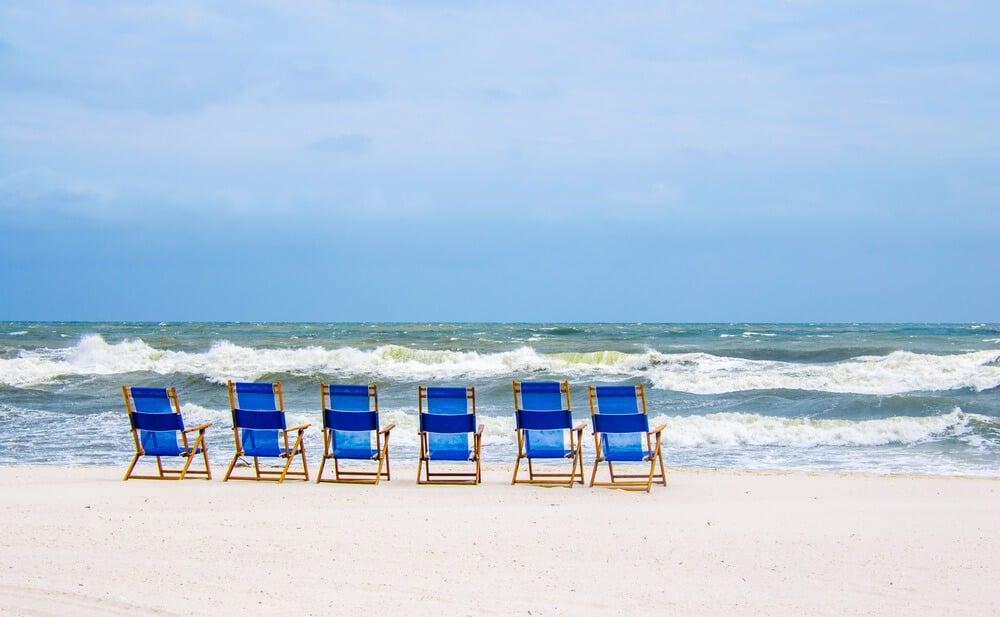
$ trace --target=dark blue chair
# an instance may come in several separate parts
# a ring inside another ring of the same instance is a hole
[[[654,481],[659,480],[665,487],[666,479],[661,446],[663,425],[649,429],[645,391],[643,384],[624,386],[588,386],[588,391],[596,450],[596,457],[589,486],[604,486],[629,490],[643,490],[648,493]],[[630,463],[649,464],[648,473],[636,474],[617,473],[614,465]],[[610,478],[609,482],[595,482],[598,467],[601,462],[607,462]],[[658,464],[659,472],[655,472]]]
[[[417,474],[417,484],[478,484],[482,481],[480,459],[483,425],[476,425],[475,389],[471,387],[434,387],[418,386],[418,406],[420,449]],[[474,463],[474,472],[438,472],[431,469],[431,460],[453,465],[462,462]]]
[[[188,476],[204,476],[208,481],[212,478],[207,454],[207,446],[205,440],[205,431],[212,423],[206,423],[190,428],[185,428],[175,388],[147,388],[124,386],[122,388],[136,451],[122,481],[132,478],[151,479],[183,479]],[[136,465],[142,456],[155,456],[158,475],[133,475]],[[185,459],[181,469],[164,468],[162,457],[181,457]],[[191,464],[197,454],[202,454],[205,469],[190,469]],[[188,435],[198,433],[193,443],[189,443]]]
[[[236,451],[224,479],[263,480],[282,482],[289,476],[307,481],[309,477],[303,440],[304,432],[311,424],[287,428],[283,403],[281,382],[269,383],[237,382],[229,381],[228,386],[233,422],[233,429]],[[232,474],[240,458],[249,456],[253,458],[254,476],[238,476]],[[261,467],[259,458],[272,458],[285,459],[280,471]],[[297,455],[301,458],[302,471],[290,471],[290,466]],[[292,443],[289,438],[290,433],[298,433]]]
[[[321,384],[321,401],[323,417],[324,451],[316,482],[330,482],[378,484],[382,477],[391,481],[388,449],[390,432],[395,425],[391,424],[380,430],[377,391],[376,385],[349,385]],[[354,461],[378,461],[375,471],[347,467],[341,468],[341,460]],[[323,472],[327,459],[333,459],[334,479],[323,479]]]
[[[575,482],[583,483],[582,434],[586,422],[573,426],[569,385],[567,381],[559,382],[527,382],[513,381],[513,388],[518,452],[511,484],[525,483],[549,486],[561,486],[572,487]],[[536,472],[532,462],[536,460],[550,461],[571,460],[571,469],[567,472]],[[521,459],[527,459],[528,479],[518,479]]]

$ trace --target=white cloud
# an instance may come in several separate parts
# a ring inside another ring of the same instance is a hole
[[[662,182],[656,182],[651,185],[634,189],[614,191],[610,196],[610,200],[617,204],[640,209],[657,209],[675,204],[681,201],[683,190],[678,186]]]
[[[365,154],[371,148],[371,139],[365,135],[354,133],[344,133],[315,141],[310,146],[311,149],[324,152],[330,152],[355,155]]]
[[[163,206],[297,212],[324,207],[430,215],[501,208],[569,213],[585,208],[598,215],[676,210],[702,188],[689,177],[751,169],[755,177],[780,176],[779,182],[804,182],[786,174],[793,167],[803,177],[834,169],[908,163],[926,168],[943,159],[996,158],[1000,124],[993,122],[1000,93],[994,38],[987,25],[992,4],[974,3],[952,13],[958,23],[940,24],[940,7],[913,3],[838,6],[797,3],[719,7],[699,2],[608,4],[479,4],[271,2],[244,5],[102,4],[14,2],[0,8],[0,177],[47,167],[63,175],[21,183],[20,195],[62,192],[62,200],[128,210],[138,194]],[[661,177],[684,179],[683,189]]]

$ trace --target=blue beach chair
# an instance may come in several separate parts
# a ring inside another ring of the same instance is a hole
[[[471,387],[432,387],[418,386],[418,406],[420,449],[417,474],[417,484],[479,484],[481,480],[480,457],[483,425],[476,425],[475,389]],[[431,472],[431,460],[445,463],[474,462],[474,472]]]
[[[377,484],[382,477],[391,481],[388,449],[390,432],[395,425],[391,424],[380,430],[377,391],[376,385],[341,385],[321,384],[321,401],[323,417],[324,450],[316,482],[331,482]],[[359,461],[377,461],[377,468],[373,471],[346,468],[341,469],[340,460]],[[333,459],[334,479],[323,479],[324,466],[328,459]]]
[[[283,482],[287,475],[307,481],[309,477],[303,441],[304,431],[310,424],[288,428],[286,424],[281,383],[254,383],[229,381],[228,385],[233,421],[233,429],[236,451],[224,479],[267,480]],[[255,476],[236,476],[232,475],[239,459],[245,456],[253,457]],[[285,459],[281,471],[261,469],[259,457]],[[302,471],[288,471],[296,455],[301,458]],[[298,433],[290,446],[289,434]]]
[[[596,449],[596,458],[589,486],[604,486],[629,490],[644,490],[648,493],[655,479],[666,485],[666,476],[662,458],[661,441],[665,424],[649,430],[645,390],[642,384],[625,386],[588,386],[588,391]],[[615,473],[614,464],[649,463],[649,473],[635,474]],[[600,462],[607,462],[611,482],[594,482]],[[655,472],[658,463],[659,473]]]
[[[208,481],[212,478],[207,454],[207,445],[205,439],[205,430],[212,425],[208,423],[185,429],[175,388],[146,388],[122,386],[126,407],[129,417],[136,452],[122,481],[132,478],[153,479],[183,479],[189,475],[204,476]],[[133,475],[136,464],[143,455],[156,457],[158,475]],[[186,459],[181,469],[168,469],[163,466],[162,457],[179,457]],[[202,454],[205,469],[190,469],[191,464],[197,454]],[[197,432],[197,436],[193,444],[189,443],[188,435]]]
[[[583,485],[582,432],[587,423],[581,423],[574,427],[572,421],[569,382],[527,382],[513,381],[513,388],[518,452],[511,484],[526,483],[547,486],[561,486],[572,487],[576,481]],[[538,459],[550,461],[570,459],[572,468],[567,472],[535,472],[533,462]],[[518,479],[519,466],[522,459],[527,459],[528,479]]]

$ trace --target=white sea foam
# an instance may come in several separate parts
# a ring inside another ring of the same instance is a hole
[[[755,414],[737,413],[679,416],[657,415],[650,418],[650,425],[667,424],[664,439],[667,447],[696,448],[725,448],[745,446],[765,446],[795,448],[813,448],[823,446],[850,447],[872,447],[888,445],[913,445],[945,438],[959,439],[971,446],[993,446],[972,430],[970,422],[996,423],[995,419],[965,413],[957,408],[948,413],[924,417],[902,416],[862,421],[773,417]],[[513,415],[479,415],[478,420],[484,427],[484,448],[492,448],[498,459],[508,458],[516,446]],[[412,454],[419,447],[416,409],[383,409],[380,415],[382,425],[395,424],[391,437],[392,446]],[[231,441],[229,410],[207,408],[185,403],[182,407],[188,426],[208,421],[214,423],[210,436],[213,443],[228,448]],[[314,452],[323,446],[320,437],[321,420],[319,412],[289,409],[287,415],[288,426],[312,424],[306,435],[307,450]],[[123,427],[123,418],[117,414],[94,419],[119,433]],[[592,450],[589,427],[585,433],[584,450]]]
[[[831,364],[804,364],[723,357],[700,353],[660,356],[659,361],[649,371],[649,379],[656,388],[700,394],[716,394],[751,390],[784,389],[880,395],[887,395],[919,391],[943,391],[967,388],[982,391],[1000,386],[1000,366],[995,365],[1000,352],[992,350],[949,355],[935,355],[898,351],[882,356],[865,356]]]
[[[724,413],[682,416],[655,415],[650,418],[650,425],[667,424],[664,437],[666,446],[692,448],[707,447],[770,446],[794,448],[812,448],[822,446],[853,447],[871,447],[889,445],[913,445],[946,438],[954,438],[975,446],[983,438],[972,431],[971,422],[998,424],[997,419],[966,413],[956,407],[951,412],[923,417],[900,416],[874,420],[841,420],[776,417],[742,413]],[[513,415],[492,416],[480,414],[479,420],[484,426],[484,446],[494,446],[510,449],[516,447]],[[383,426],[390,422],[396,424],[392,437],[392,443],[417,448],[417,420],[415,411],[390,411],[380,413]],[[584,450],[593,449],[589,427],[585,432]]]
[[[983,422],[994,422],[991,418],[964,413],[958,407],[948,413],[923,417],[902,416],[860,421],[821,419],[788,418],[739,413],[723,413],[698,416],[668,417],[664,416],[651,418],[651,423],[666,423],[665,441],[669,446],[698,447],[776,446],[799,448],[810,448],[822,446],[868,447],[890,445],[913,445],[943,438],[974,438],[970,424],[974,419]]]
[[[360,375],[373,380],[490,380],[542,373],[556,374],[572,380],[613,381],[646,379],[654,388],[705,395],[754,390],[782,389],[882,395],[910,392],[967,389],[982,391],[1000,387],[1000,350],[977,351],[947,355],[935,355],[898,351],[882,356],[859,357],[830,364],[811,364],[754,360],[701,353],[663,353],[652,350],[639,353],[612,351],[542,354],[527,346],[500,353],[415,349],[389,344],[370,349],[346,347],[331,349],[315,346],[286,349],[252,348],[221,340],[202,352],[159,350],[136,338],[110,344],[98,335],[86,335],[74,346],[62,349],[22,350],[16,358],[0,359],[0,384],[23,388],[73,378],[138,372],[199,375],[212,382],[223,384],[229,379],[254,380],[268,374],[323,375],[333,379]]]
[[[901,416],[861,421],[776,417],[742,413],[673,416],[656,414],[650,419],[652,425],[665,423],[665,453],[669,464],[799,467],[824,468],[831,464],[827,457],[835,456],[834,468],[873,468],[870,462],[882,446],[902,446],[907,454],[905,469],[920,469],[930,473],[996,473],[996,440],[985,436],[998,433],[1000,420],[954,409],[946,413],[923,417]],[[0,464],[123,464],[133,451],[124,412],[118,408],[80,416],[41,410],[21,410],[0,404],[0,410],[6,429],[0,440]],[[212,462],[226,464],[234,451],[229,410],[185,403],[181,406],[188,426],[211,421],[207,436]],[[381,425],[396,424],[390,438],[394,461],[410,464],[415,460],[418,446],[416,409],[408,407],[382,409]],[[479,421],[485,426],[483,452],[486,462],[511,463],[516,449],[513,415],[479,415]],[[317,410],[288,409],[288,425],[312,424],[305,434],[306,448],[311,465],[322,451],[321,420]],[[982,459],[966,461],[942,461],[937,453],[910,449],[925,443],[941,444],[950,440],[984,452]],[[51,435],[41,447],[13,454],[16,445],[41,432]],[[588,427],[584,434],[585,459],[592,462],[594,444]],[[899,468],[899,461],[885,467],[886,472]],[[725,452],[736,452],[737,459],[728,461]],[[766,459],[746,458],[751,451]]]

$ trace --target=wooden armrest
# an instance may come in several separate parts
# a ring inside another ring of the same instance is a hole
[[[649,431],[649,434],[656,434],[660,433],[666,428],[666,424],[662,424]]]
[[[586,428],[587,424],[586,422],[582,422],[571,429],[574,431],[581,431],[585,428]]]
[[[477,436],[481,436],[483,434],[484,428],[485,428],[483,424],[479,424],[476,433]]]
[[[312,423],[307,423],[302,425],[285,429],[286,434],[288,432],[297,431],[301,432],[310,427]]]
[[[396,426],[394,422],[389,424],[385,428],[378,431],[379,433],[383,434],[387,434]]]
[[[204,423],[184,430],[183,432],[186,433],[198,431],[203,431],[212,425],[212,423]]]

